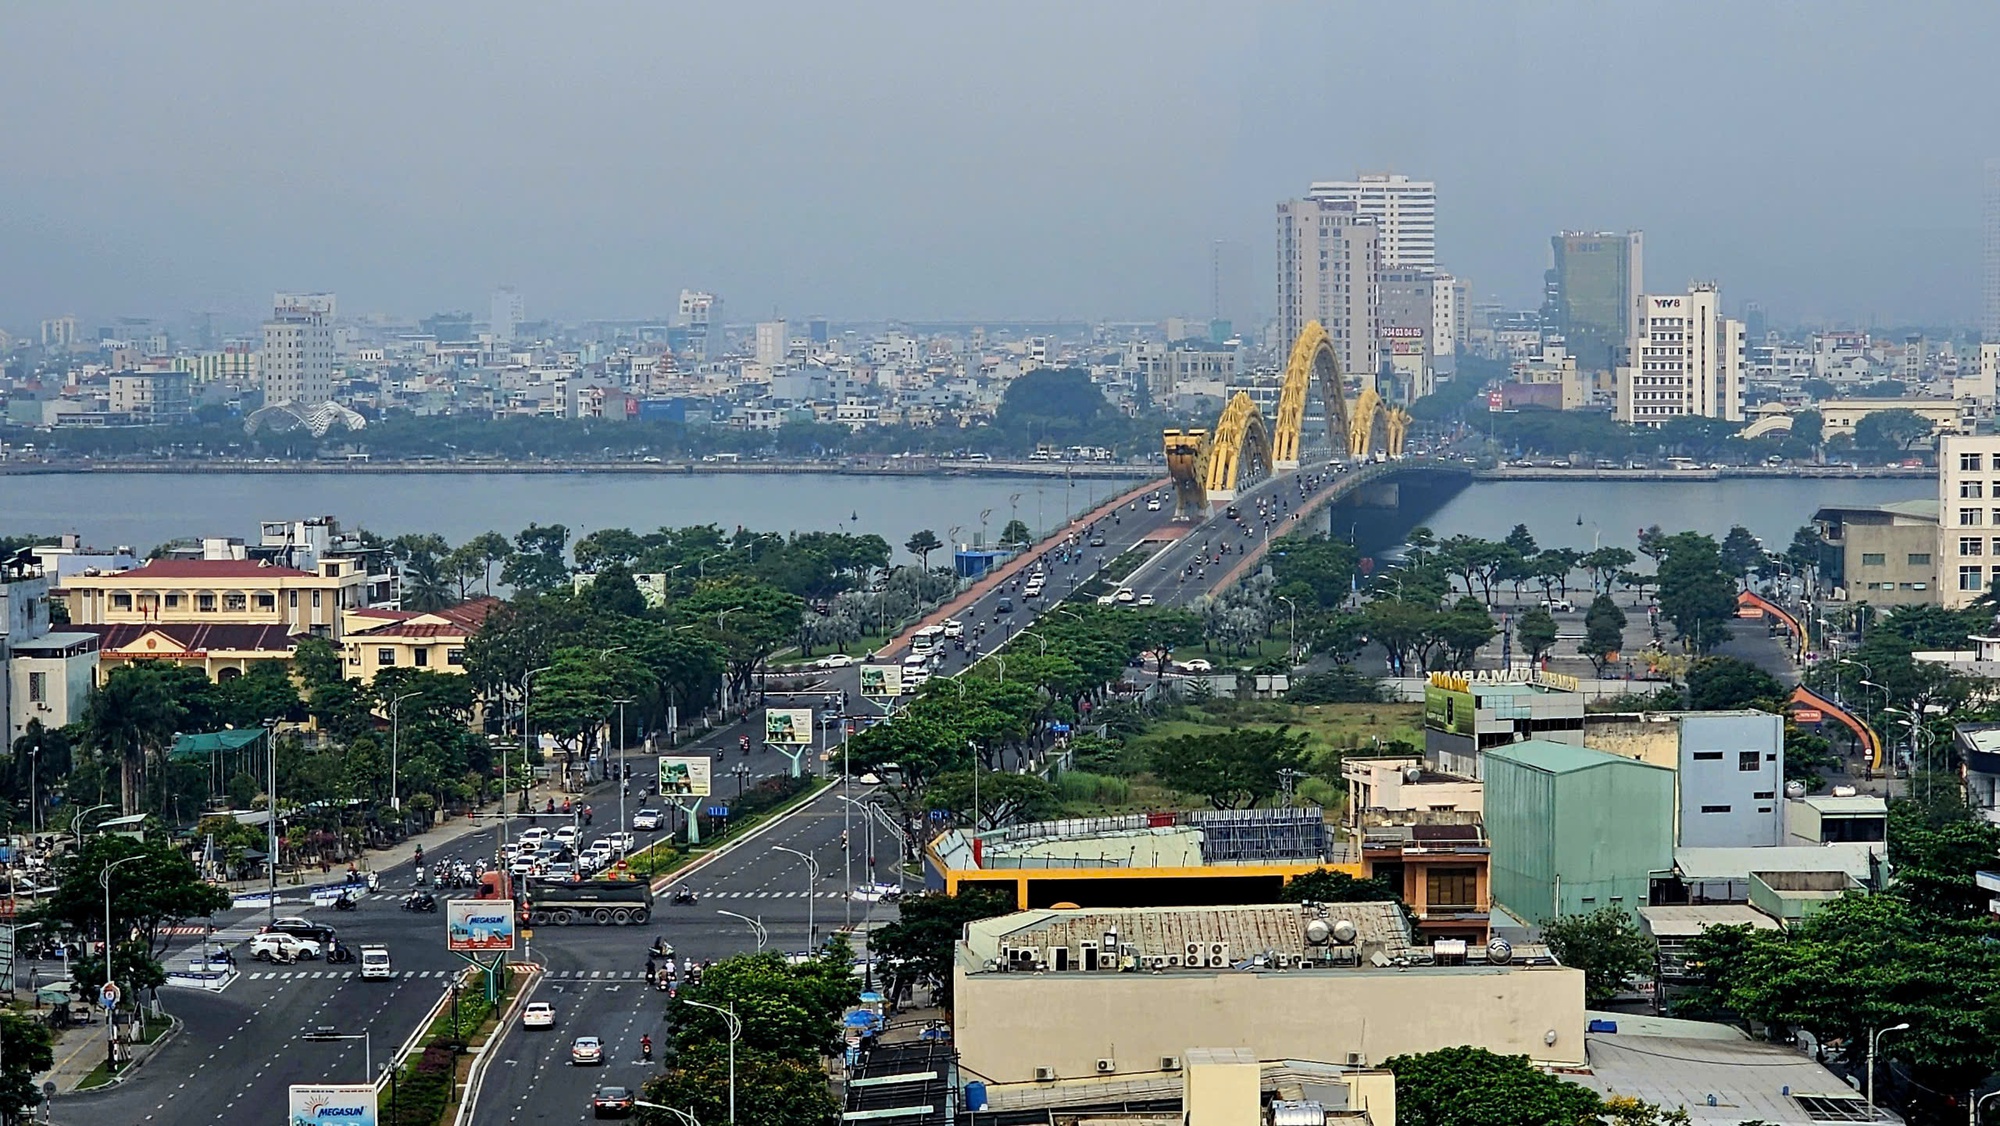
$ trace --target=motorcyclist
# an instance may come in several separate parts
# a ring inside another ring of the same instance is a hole
[[[742,752],[747,755],[750,751],[750,740],[748,736],[744,735],[739,738],[739,745]]]
[[[652,1057],[652,1041],[649,1034],[642,1034],[641,1041],[642,1056],[645,1060],[650,1061]]]

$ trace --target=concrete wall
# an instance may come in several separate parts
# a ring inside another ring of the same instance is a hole
[[[1785,843],[1783,788],[1784,778],[1782,718],[1757,711],[1685,715],[1680,718],[1679,816],[1678,844],[1682,847],[1774,847]]]
[[[999,1083],[1033,1081],[1037,1067],[1052,1067],[1059,1079],[1095,1076],[1098,1059],[1115,1059],[1120,1073],[1156,1071],[1162,1057],[1182,1055],[1191,1042],[1241,1045],[1263,1060],[1293,1058],[1346,1063],[1353,1052],[1372,1065],[1395,1055],[1465,1044],[1554,1063],[1583,1063],[1584,992],[1582,971],[1558,967],[1498,969],[1320,970],[1279,973],[1049,974],[957,972],[955,1031],[964,1069]]]

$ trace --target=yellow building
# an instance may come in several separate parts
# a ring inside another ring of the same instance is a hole
[[[294,657],[298,638],[277,625],[244,625],[221,623],[134,623],[73,626],[77,632],[96,634],[99,639],[98,683],[116,666],[141,661],[164,661],[200,668],[212,679],[223,682],[242,674],[253,662],[271,660],[289,661]]]
[[[286,635],[311,635],[338,641],[344,631],[343,612],[368,605],[368,575],[354,560],[324,561],[312,572],[247,560],[183,560],[165,559],[126,571],[67,576],[56,594],[65,600],[72,624],[79,626],[139,625],[234,626],[274,627]]]
[[[1908,410],[1925,419],[1931,426],[1934,434],[1971,433],[1975,422],[1971,413],[1973,404],[1952,399],[1842,399],[1821,401],[1816,408],[1821,416],[1823,437],[1828,438],[1844,434],[1851,436],[1862,419],[1873,413],[1892,410]]]
[[[435,613],[366,609],[348,614],[343,642],[346,676],[371,684],[380,669],[404,667],[447,673],[464,673],[465,646],[487,616],[501,604],[496,598],[479,598]]]

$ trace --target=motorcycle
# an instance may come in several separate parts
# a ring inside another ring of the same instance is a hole
[[[697,894],[687,888],[683,887],[674,891],[672,902],[676,905],[694,905],[697,901]]]
[[[339,911],[351,911],[355,910],[357,906],[356,902],[351,896],[344,894],[333,901],[333,907]]]
[[[327,951],[324,960],[329,964],[343,964],[355,962],[357,956],[351,949],[343,945],[336,944]]]
[[[419,892],[414,892],[402,901],[402,909],[415,912],[434,913],[437,909],[435,897],[427,893]]]
[[[662,937],[656,939],[648,951],[649,955],[662,958],[672,958],[675,953],[674,947]]]

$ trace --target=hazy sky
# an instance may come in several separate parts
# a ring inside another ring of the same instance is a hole
[[[1475,296],[1538,305],[1549,234],[1562,227],[1645,228],[1649,289],[1715,278],[1730,301],[1761,300],[1776,316],[1971,322],[1977,303],[1980,163],[2000,150],[1990,67],[2000,45],[2000,4],[1970,3],[1154,3],[520,3],[240,4],[23,0],[0,17],[0,325],[20,329],[49,314],[250,314],[277,289],[335,289],[345,312],[484,310],[494,285],[520,287],[531,317],[639,316],[663,313],[683,285],[721,293],[729,317],[1154,317],[1208,314],[1211,243],[1233,246],[1227,314],[1269,311],[1274,203],[1320,179],[1385,168],[1439,181],[1441,265],[1471,279]]]

